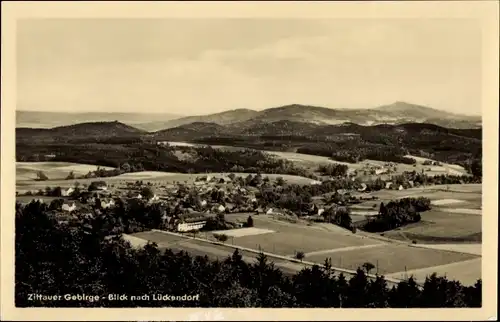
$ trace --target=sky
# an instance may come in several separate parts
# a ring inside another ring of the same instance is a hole
[[[18,21],[17,31],[17,109],[34,111],[125,112],[171,113],[182,115],[206,114],[241,108],[258,110],[290,104],[302,104],[338,108],[370,108],[401,101],[428,106],[460,114],[479,115],[481,108],[481,28],[474,20],[456,19],[256,19],[222,19],[179,18],[175,19],[34,19]]]

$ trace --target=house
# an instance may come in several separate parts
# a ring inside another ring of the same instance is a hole
[[[217,208],[217,211],[220,212],[224,212],[226,209],[223,205],[219,205]]]
[[[160,200],[160,199],[155,193],[154,195],[150,200],[150,202],[155,202]]]
[[[136,194],[134,198],[137,199],[142,199],[142,196],[139,192],[137,195]]]
[[[393,182],[386,182],[385,189],[391,189],[392,183]]]
[[[403,185],[400,185],[398,189],[399,190],[403,190],[404,189]]]
[[[380,169],[376,169],[375,172],[376,175],[380,175],[388,172],[389,171],[385,168],[378,168]]]
[[[271,208],[267,210],[266,213],[268,215],[272,214],[273,212],[273,208]]]
[[[209,216],[203,213],[195,212],[194,213],[184,214],[178,215],[180,216],[172,221],[175,230],[179,232],[186,232],[200,229],[204,227],[206,223]]]
[[[206,206],[207,205],[207,201],[206,200],[202,200],[201,202],[201,206]]]
[[[312,180],[310,183],[310,185],[321,185],[321,181],[316,180]]]
[[[324,213],[325,209],[323,208],[319,208],[317,212],[317,215],[320,216]]]
[[[71,187],[67,189],[62,189],[61,192],[61,196],[63,197],[67,197],[71,195],[75,190],[73,187]]]
[[[105,200],[101,200],[101,207],[104,208],[104,209],[113,207],[115,205],[115,201],[112,199],[103,199]]]
[[[71,212],[75,210],[77,209],[75,208],[77,208],[75,203],[73,202],[68,202],[70,203],[65,202],[64,204],[63,202],[62,209],[64,211]]]
[[[95,190],[107,190],[107,185],[105,181],[93,181],[89,186],[88,190],[90,191]]]

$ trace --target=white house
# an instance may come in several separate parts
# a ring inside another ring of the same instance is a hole
[[[375,174],[378,175],[382,174],[387,173],[388,170],[385,168],[380,168],[375,170]]]
[[[114,206],[115,205],[115,201],[112,199],[108,199],[110,200],[102,200],[101,203],[101,207],[105,209],[106,208],[110,208]]]
[[[392,185],[392,182],[386,182],[385,189],[390,189]]]
[[[220,206],[216,209],[220,212],[224,212],[226,208],[222,205],[218,205]]]
[[[200,229],[204,227],[207,221],[207,216],[202,213],[191,213],[189,214],[183,214],[179,216],[179,218],[174,221],[175,230],[179,232],[186,232]]]
[[[135,198],[138,199],[142,199],[142,195],[140,193],[136,195]]]
[[[71,212],[75,210],[77,209],[75,208],[77,208],[75,203],[73,202],[71,203],[64,203],[62,206],[62,210],[64,211]]]
[[[403,190],[404,188],[401,184],[398,189],[399,190]]]
[[[75,190],[73,187],[69,187],[71,188],[61,190],[61,196],[63,197],[67,197],[71,195]]]
[[[268,215],[273,213],[273,209],[271,208],[267,210],[266,213]]]
[[[321,209],[318,209],[317,215],[320,216],[318,215],[322,215],[322,213],[326,210],[323,208],[319,208]]]
[[[202,200],[201,202],[201,206],[206,206],[207,205],[207,201],[206,200]]]

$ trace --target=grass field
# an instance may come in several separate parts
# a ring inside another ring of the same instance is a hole
[[[132,236],[136,245],[140,245],[149,240],[158,244],[158,248],[163,251],[168,248],[175,252],[184,251],[188,252],[192,256],[207,256],[209,259],[222,261],[233,254],[235,249],[229,246],[216,245],[201,241],[191,239],[157,232],[150,231],[132,234]],[[296,273],[302,269],[304,265],[285,261],[273,258],[267,259],[272,262],[286,274],[291,275]],[[251,252],[239,250],[240,254],[247,263],[252,264],[256,262],[257,254]],[[203,236],[203,232],[199,236]],[[231,244],[228,240],[227,244]]]
[[[355,170],[359,171],[371,166],[378,167],[384,166],[387,162],[374,160],[366,160],[356,163],[349,163],[332,160],[328,157],[311,155],[299,153],[291,152],[263,151],[269,154],[294,162],[307,166],[332,163],[343,164],[347,165],[350,170]],[[430,176],[445,174],[462,175],[466,174],[466,170],[462,166],[443,163],[441,166],[427,166],[422,163],[429,159],[407,155],[407,157],[413,158],[418,162],[414,165],[404,164],[397,164],[397,174],[401,174],[405,171],[414,171],[421,172],[424,168],[425,173]],[[371,176],[374,178],[377,176]]]
[[[431,249],[435,249],[448,250],[452,251],[465,253],[477,255],[482,255],[482,244],[478,243],[476,244],[428,244],[414,245],[417,247],[422,247]]]
[[[191,184],[201,175],[206,175],[206,173],[194,174],[176,173],[149,171],[123,174],[115,177],[65,180],[70,171],[74,171],[75,175],[80,175],[88,173],[88,171],[97,169],[97,166],[82,165],[71,163],[49,162],[42,162],[38,163],[17,163],[16,191],[22,192],[43,189],[48,186],[53,187],[59,186],[63,188],[74,186],[76,182],[87,185],[96,180],[103,180],[111,184],[124,185],[128,182],[134,182],[138,180],[165,185],[177,182]],[[304,177],[291,175],[279,174],[262,174],[263,177],[267,177],[271,180],[276,180],[279,176],[289,183],[302,184],[310,184],[312,180]],[[49,180],[43,181],[35,181],[37,171],[43,170],[49,178]],[[209,173],[216,178],[227,176],[229,172],[225,173]],[[246,177],[251,173],[234,173],[235,175]]]
[[[413,224],[391,231],[384,233],[385,237],[408,241],[415,240],[419,243],[465,243],[474,243],[481,242],[482,234],[482,216],[467,214],[460,214],[435,210],[425,212],[421,213],[422,219],[421,223]]]
[[[48,178],[52,180],[65,179],[72,170],[75,175],[83,175],[91,171],[97,170],[97,166],[84,164],[64,162],[16,162],[16,180],[29,180],[34,181],[37,177],[37,172],[42,171],[46,174]],[[100,167],[108,170],[113,168],[107,167]]]
[[[384,275],[397,272],[434,266],[472,259],[477,257],[476,255],[456,253],[447,251],[412,247],[406,245],[388,244],[377,247],[367,248],[360,248],[352,250],[335,252],[309,256],[305,259],[322,264],[326,258],[332,258],[332,265],[350,269],[355,269],[368,261],[378,267],[378,273]]]
[[[254,227],[272,230],[275,233],[269,233],[258,235],[230,238],[231,242],[239,246],[255,249],[286,256],[292,255],[297,251],[309,252],[327,250],[353,246],[359,246],[380,243],[367,238],[362,238],[344,230],[342,232],[328,231],[305,225],[293,224],[271,220],[266,215],[252,216],[254,223]]]
[[[439,266],[413,270],[410,270],[406,272],[400,272],[386,275],[389,277],[402,279],[406,277],[412,276],[419,282],[424,282],[426,277],[434,273],[438,276],[445,276],[451,280],[458,280],[464,285],[470,286],[475,284],[478,279],[482,276],[481,258],[478,258]]]

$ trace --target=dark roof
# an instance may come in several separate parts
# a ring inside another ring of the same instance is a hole
[[[195,212],[191,213],[181,214],[179,216],[179,220],[187,222],[191,222],[207,220],[210,216],[208,214],[199,212]]]

